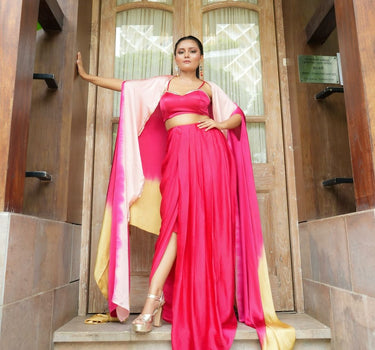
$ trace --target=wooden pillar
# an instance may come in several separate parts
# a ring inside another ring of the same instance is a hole
[[[8,211],[21,212],[22,208],[25,175],[28,132],[35,51],[36,33],[36,28],[39,6],[39,0],[0,0],[0,21],[1,25],[0,36],[0,75],[1,79],[0,100],[0,211]]]
[[[375,38],[373,34],[375,30],[375,11],[372,0],[355,1],[351,0],[335,0],[335,7],[337,28],[342,65],[349,139],[350,144],[356,203],[357,210],[363,210],[375,207],[375,109],[374,105],[375,97],[375,79],[374,56]]]

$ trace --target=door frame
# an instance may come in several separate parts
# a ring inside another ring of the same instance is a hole
[[[287,75],[286,52],[283,25],[282,0],[274,0],[274,7],[276,34],[276,46],[278,61],[281,112],[283,135],[287,201],[289,224],[290,249],[291,257],[295,311],[304,312],[304,306],[299,239],[297,204],[295,180],[294,157],[292,137],[292,130],[289,101],[289,91]],[[95,133],[97,89],[94,85],[89,84],[86,133],[84,176],[81,246],[80,280],[79,287],[79,315],[87,315],[88,303],[90,268],[90,252],[93,193]],[[89,73],[98,74],[98,64],[100,35],[101,0],[92,0],[92,17]]]
[[[301,260],[299,236],[298,217],[297,197],[293,141],[292,128],[292,123],[289,99],[290,101],[287,65],[288,59],[287,57],[285,39],[282,0],[274,0],[274,12],[276,32],[276,47],[278,59],[278,66],[282,125],[283,132],[284,154],[287,198],[287,202],[289,222],[289,233],[291,248],[291,256],[293,280],[295,311],[299,313],[304,312],[304,302]]]

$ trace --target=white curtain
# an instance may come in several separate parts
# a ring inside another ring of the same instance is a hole
[[[203,6],[213,3],[227,1],[229,0],[202,0],[202,2]],[[238,1],[245,2],[249,3],[258,4],[258,0],[231,0],[234,1]],[[120,1],[122,0],[117,0]]]
[[[257,12],[252,10],[235,8],[226,8],[209,11],[203,15],[204,68],[204,78],[217,83],[244,111],[246,116],[264,116],[261,57],[259,35],[259,17]],[[249,123],[247,125],[253,160],[256,163],[267,163],[266,146],[266,139],[265,123]]]
[[[117,6],[128,3],[140,2],[143,0],[117,0]]]
[[[117,6],[128,3],[140,2],[143,0],[117,0]],[[150,2],[154,2],[166,4],[172,4],[172,0],[147,0]],[[256,0],[251,0],[254,1],[258,1]]]
[[[160,75],[171,74],[173,66],[173,20],[172,13],[166,11],[154,9],[134,9],[117,13],[116,26],[115,67],[114,76],[124,80],[148,78]],[[119,116],[119,108],[120,94],[116,93],[114,99],[114,115]]]

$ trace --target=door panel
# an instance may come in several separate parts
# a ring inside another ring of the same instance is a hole
[[[275,308],[279,310],[290,310],[294,309],[287,200],[279,90],[274,16],[273,1],[267,0],[261,2],[251,1],[247,3],[231,2],[229,7],[225,2],[216,2],[211,0],[202,9],[202,34],[205,51],[204,68],[206,78],[213,81],[223,88],[232,99],[238,103],[245,113],[254,169],[254,174],[260,211],[271,285]]]
[[[272,291],[276,310],[293,310],[293,291],[291,269],[287,206],[280,101],[278,79],[275,31],[273,20],[273,0],[260,1],[254,0],[230,2],[209,0],[203,0],[203,4],[197,0],[163,0],[159,1],[103,0],[99,63],[99,76],[117,76],[123,79],[145,78],[160,74],[170,74],[173,69],[172,51],[174,42],[182,35],[193,34],[203,39],[205,51],[205,79],[215,81],[245,110],[252,153],[255,179],[261,216]],[[118,96],[107,90],[98,88],[98,92],[93,197],[91,264],[91,272],[94,265],[110,169],[113,138],[118,120]],[[131,312],[140,312],[146,295],[149,275],[156,236],[131,227]],[[102,312],[106,310],[106,304],[94,282],[90,278],[89,312]]]
[[[138,2],[119,0],[111,0],[102,0],[101,17],[102,25],[100,33],[99,75],[109,77],[114,76],[123,79],[139,79],[162,74],[171,74],[172,66],[173,26],[173,13],[179,9],[174,6],[166,6],[164,0],[159,4],[154,2],[149,4],[150,8],[144,8],[144,2]],[[92,227],[91,236],[91,251],[88,313],[103,312],[107,311],[107,304],[100,292],[93,277],[93,272],[104,209],[106,193],[109,178],[114,142],[116,137],[119,111],[119,93],[99,88],[97,108],[95,144]],[[147,293],[148,277],[150,270],[156,236],[131,226],[130,230],[131,262],[131,312],[140,312],[142,306]]]

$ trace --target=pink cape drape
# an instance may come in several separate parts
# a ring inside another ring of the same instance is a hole
[[[161,160],[164,156],[166,132],[163,128],[157,105],[170,77],[166,76],[138,81],[130,81],[123,84],[121,99],[120,121],[108,191],[102,231],[99,243],[95,272],[95,278],[103,294],[107,298],[111,313],[123,319],[127,316],[129,308],[129,256],[128,233],[129,208],[141,196],[146,180],[161,181]],[[244,117],[241,126],[228,132],[227,139],[234,158],[237,177],[237,211],[235,235],[236,283],[236,298],[239,320],[256,329],[263,350],[269,349],[292,350],[295,339],[295,333],[293,328],[279,321],[274,310],[269,282],[255,188],[249,147]],[[215,120],[222,121],[237,113],[243,115],[242,111],[232,102],[222,90],[213,83],[209,83],[212,89],[213,116]],[[153,152],[150,152],[150,139],[156,142],[151,142]]]

